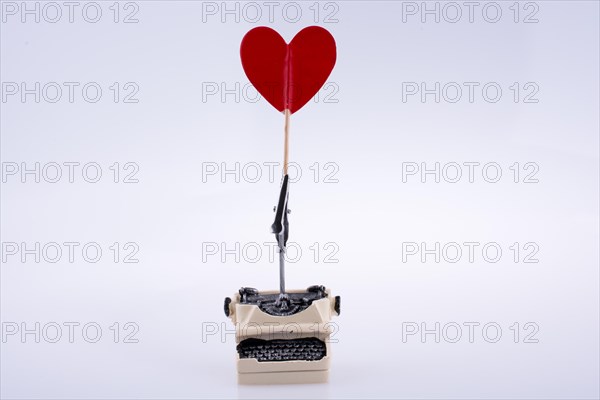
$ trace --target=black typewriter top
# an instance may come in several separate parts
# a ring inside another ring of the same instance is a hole
[[[270,315],[279,316],[289,316],[300,312],[308,308],[314,300],[319,300],[328,296],[325,287],[321,285],[314,285],[307,288],[306,292],[279,294],[281,293],[261,294],[257,289],[244,287],[239,290],[241,304],[249,304],[256,305],[264,312]]]

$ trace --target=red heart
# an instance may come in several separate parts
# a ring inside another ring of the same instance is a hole
[[[310,26],[300,31],[288,45],[274,29],[266,27],[258,27],[249,31],[243,38],[240,51],[243,68],[250,81],[262,96],[280,112],[289,109],[292,114],[300,109],[315,95],[325,82],[334,67],[336,59],[336,47],[334,38],[326,29],[316,26]]]

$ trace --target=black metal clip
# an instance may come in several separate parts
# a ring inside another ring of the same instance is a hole
[[[280,273],[280,294],[283,296],[285,292],[285,277],[284,270],[286,245],[289,236],[288,209],[288,175],[286,174],[283,179],[279,197],[278,203],[275,209],[275,220],[271,227],[271,231],[275,234],[279,249]]]

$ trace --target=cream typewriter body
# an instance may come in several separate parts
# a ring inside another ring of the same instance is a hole
[[[318,383],[327,381],[330,361],[330,334],[335,331],[331,323],[331,317],[340,313],[340,298],[331,296],[329,291],[322,286],[312,286],[305,290],[286,291],[286,297],[282,300],[278,291],[259,292],[252,288],[242,288],[234,297],[225,299],[225,314],[230,317],[236,328],[237,360],[238,382],[242,384],[301,383]]]

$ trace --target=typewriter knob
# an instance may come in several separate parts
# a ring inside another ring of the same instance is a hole
[[[230,308],[231,298],[227,297],[226,297],[224,301],[224,312],[227,318],[228,317],[230,316]]]

